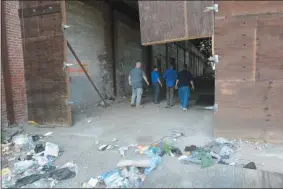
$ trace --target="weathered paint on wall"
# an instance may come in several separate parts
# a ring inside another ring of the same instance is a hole
[[[143,57],[142,46],[141,46],[139,26],[138,24],[125,16],[121,13],[115,12],[116,21],[115,22],[116,48],[115,47],[116,55],[116,71],[117,93],[118,96],[123,96],[127,95],[131,93],[131,87],[128,83],[128,76],[131,69],[134,68],[136,62],[138,61],[142,62],[144,60]]]
[[[113,96],[113,84],[109,79],[108,75],[113,75],[108,71],[112,69],[105,69],[105,64],[107,64],[107,53],[106,43],[107,33],[105,25],[107,24],[104,16],[104,12],[107,7],[99,8],[76,1],[67,1],[67,24],[71,26],[66,32],[67,39],[70,43],[95,84],[103,95],[107,98]],[[68,62],[75,64],[69,68],[71,100],[75,103],[72,106],[74,111],[77,108],[82,108],[95,105],[100,99],[98,95],[94,90],[87,78],[68,49]]]

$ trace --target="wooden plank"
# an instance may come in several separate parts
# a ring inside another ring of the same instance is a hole
[[[213,33],[213,12],[204,12],[207,6],[211,6],[213,1],[139,1],[140,26],[141,30],[141,40],[143,45],[148,45],[159,44],[177,41],[206,37],[211,37]]]
[[[214,48],[215,48],[214,53],[218,55],[221,63],[216,65],[216,80],[235,81],[255,81],[255,68],[254,64],[255,64],[253,55],[255,46],[254,45],[256,24],[257,22],[257,16],[246,16],[244,17],[236,17],[225,19],[220,19],[216,20],[215,25]]]
[[[277,14],[275,15],[260,15],[258,20],[257,43],[258,43],[257,48],[256,71],[256,80],[260,81],[265,80],[283,80],[283,14]]]
[[[232,82],[220,81],[216,81],[215,100],[218,105],[222,108],[227,107],[227,108],[231,107],[240,108],[263,108],[263,103],[269,86],[268,82],[264,82],[256,83],[251,81],[243,82]]]
[[[213,24],[214,18],[214,11],[204,12],[206,7],[209,7],[214,5],[213,1],[183,1],[187,3],[186,4],[185,20],[186,20],[186,37],[189,39],[193,39],[207,37],[212,37],[212,36],[214,32]]]
[[[139,1],[140,26],[141,30],[141,38],[142,44],[150,43],[155,42],[159,42],[165,40],[173,40],[183,38],[185,37],[186,33],[184,25],[185,21],[184,12],[184,1]]]
[[[224,16],[229,17],[233,16],[254,15],[258,14],[277,13],[283,13],[283,1],[230,1],[216,0],[215,3],[219,5],[219,12],[216,13],[216,17],[222,17]]]

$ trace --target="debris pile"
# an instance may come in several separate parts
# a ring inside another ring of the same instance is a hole
[[[44,135],[34,135],[22,134],[22,130],[10,134],[2,140],[2,159],[4,160],[1,175],[2,188],[17,188],[24,187],[31,188],[40,187],[49,188],[54,186],[58,181],[73,178],[77,173],[77,166],[73,163],[67,163],[61,167],[57,167],[53,165],[54,162],[60,154],[60,150],[58,145],[50,142],[45,142],[44,138],[52,133],[47,133]]]

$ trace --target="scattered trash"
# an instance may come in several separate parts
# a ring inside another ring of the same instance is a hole
[[[100,143],[97,139],[95,142],[96,145],[99,145]]]
[[[106,150],[110,150],[114,148],[116,146],[110,145],[108,145],[106,149]]]
[[[158,164],[160,164],[161,160],[161,157],[160,156],[156,156],[151,159],[151,163],[150,167],[145,169],[145,174],[147,175],[154,169],[155,169]]]
[[[11,174],[11,172],[9,168],[5,168],[1,170],[1,176],[3,176]]]
[[[82,184],[83,188],[95,188],[96,186],[99,182],[99,180],[95,178],[96,179],[92,178],[87,182],[83,183],[83,186]]]
[[[221,156],[228,155],[229,156],[234,153],[234,150],[228,146],[223,146],[219,154]]]
[[[59,153],[59,146],[56,144],[48,142],[46,142],[44,154],[46,156],[52,156],[57,157]]]
[[[107,149],[106,148],[109,146],[105,144],[103,145],[101,145],[98,149],[99,151],[103,151]]]
[[[36,125],[40,125],[36,122],[31,120],[32,121],[28,121],[29,124]]]
[[[34,135],[32,136],[31,137],[33,142],[35,142],[41,139],[42,137],[38,135]]]
[[[44,134],[44,136],[48,136],[52,134],[52,132],[46,132],[48,133]]]
[[[19,188],[28,184],[30,184],[42,178],[43,178],[44,175],[42,174],[35,174],[31,175],[21,178],[20,179],[16,181],[15,186],[17,188]]]
[[[27,147],[29,144],[29,137],[26,135],[21,135],[23,134],[19,135],[18,135],[14,137],[13,142],[13,143],[19,147],[20,148]]]
[[[124,158],[125,156],[125,151],[126,151],[130,148],[128,147],[121,147],[119,148],[119,152]]]
[[[42,188],[49,188],[54,186],[58,182],[55,180],[62,180],[74,177],[77,173],[77,169],[76,165],[72,163],[68,163],[58,169],[52,165],[56,158],[59,154],[59,146],[56,144],[43,141],[44,136],[48,136],[52,134],[52,132],[47,133],[43,135],[37,135],[19,134],[22,132],[14,132],[10,135],[9,133],[10,143],[2,144],[2,154],[1,161],[2,167],[7,167],[7,169],[2,169],[1,176],[2,184],[2,188]],[[15,161],[13,169],[9,170],[9,161]]]
[[[20,161],[15,163],[14,166],[14,170],[13,170],[15,174],[19,174],[24,172],[30,168],[34,165],[34,161],[30,160],[26,160],[24,161]]]
[[[117,138],[113,138],[112,142],[117,142],[119,140]]]
[[[217,154],[212,151],[210,153],[212,157],[216,158],[218,162],[221,160],[221,156]]]
[[[20,187],[23,188],[52,188],[52,183],[53,185],[54,181],[53,179],[47,179],[43,178],[41,179],[40,179],[30,184],[28,184],[24,186]]]
[[[243,167],[243,168],[252,169],[257,169],[256,166],[254,162],[251,162],[249,163],[244,166]]]
[[[40,152],[45,151],[45,148],[43,144],[36,144],[35,149],[34,148],[35,153],[39,153]]]
[[[196,151],[191,152],[190,155],[191,156],[184,155],[180,157],[179,158],[180,162],[184,164],[192,163],[196,164],[200,164],[202,168],[205,168],[210,166],[213,165],[214,162],[213,162],[211,154],[207,151],[201,148],[197,148]]]
[[[226,161],[220,160],[218,163],[218,164],[229,165],[229,163],[224,162]]]
[[[178,157],[182,155],[182,154],[181,150],[175,147],[173,147],[170,149],[173,156],[177,156]]]
[[[66,180],[72,178],[76,176],[76,173],[75,172],[70,170],[70,169],[66,167],[67,168],[63,168],[52,171],[49,173],[48,177],[52,178],[59,181],[64,180]]]
[[[91,120],[86,121],[89,123],[90,123],[93,121]]]
[[[121,160],[117,165],[117,167],[128,167],[132,166],[137,167],[143,167],[148,168],[146,167],[151,167],[152,161],[153,160],[148,159],[150,160]]]
[[[184,150],[186,152],[192,152],[196,150],[198,148],[194,145],[190,145],[192,146],[186,146]]]

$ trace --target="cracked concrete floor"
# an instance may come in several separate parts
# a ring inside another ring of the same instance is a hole
[[[150,103],[145,105],[142,109],[132,108],[126,103],[119,103],[105,109],[96,107],[85,110],[79,115],[75,117],[77,121],[74,126],[63,128],[38,128],[31,126],[25,126],[25,132],[30,133],[45,133],[50,131],[54,133],[46,140],[57,143],[64,152],[55,162],[56,165],[61,165],[69,161],[74,161],[78,166],[78,175],[72,179],[58,183],[55,187],[80,187],[81,183],[106,171],[113,169],[121,158],[121,155],[116,151],[105,151],[101,152],[97,150],[98,146],[94,143],[97,139],[100,143],[111,144],[116,144],[120,146],[132,144],[149,144],[167,135],[170,135],[174,131],[182,131],[186,136],[177,139],[176,146],[183,150],[186,145],[203,145],[209,142],[213,139],[213,111],[204,110],[200,107],[195,106],[187,112],[182,112],[177,105],[169,109],[164,108],[163,104],[158,106]],[[283,167],[282,155],[283,150],[282,145],[269,145],[269,148],[260,151],[253,148],[252,144],[243,144],[242,148],[233,157],[237,158],[245,163],[252,161],[256,163],[259,169],[283,173],[282,167]],[[181,165],[176,158],[167,157],[166,161],[162,162],[156,170],[154,174],[163,178],[167,175],[163,168],[170,167],[170,179],[166,180],[161,186],[168,187],[178,178],[186,179],[184,176],[180,177],[184,169],[184,166],[192,172],[201,170],[198,166],[191,165]],[[148,187],[155,187],[154,181],[150,181]],[[112,142],[112,138],[117,138],[118,142]],[[127,157],[133,156],[128,152]],[[181,187],[185,187],[184,183]]]

